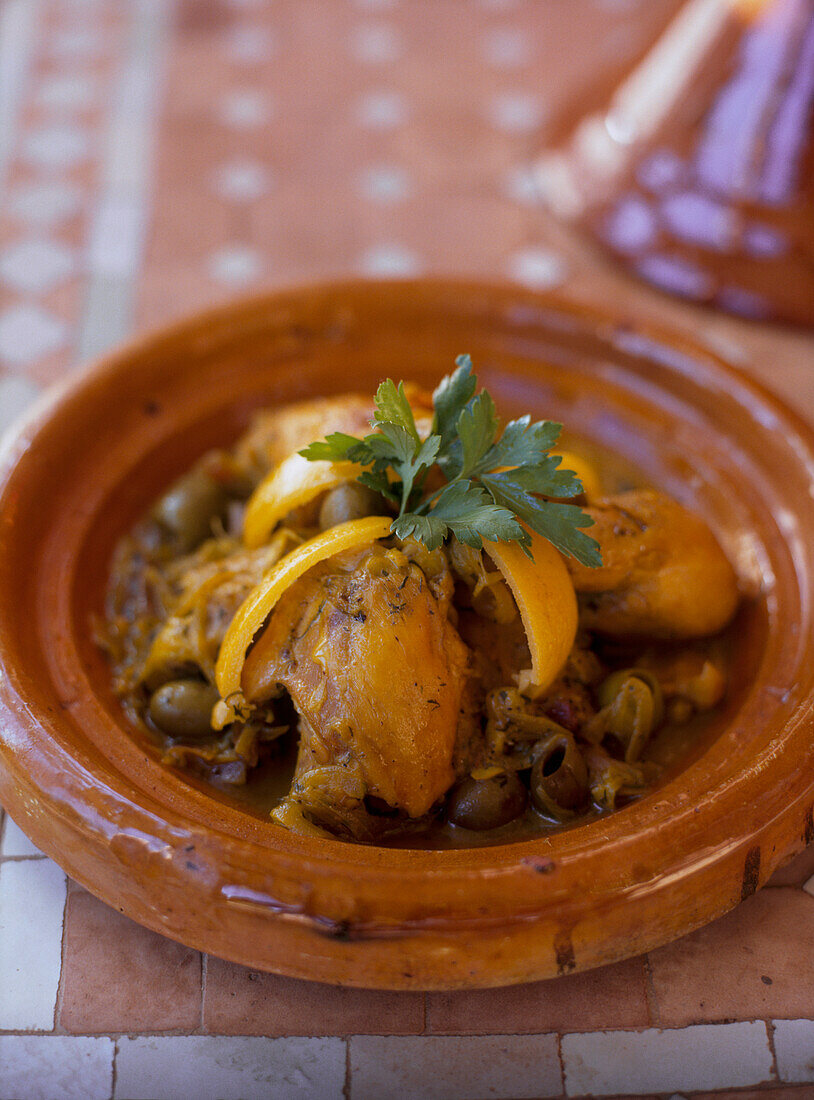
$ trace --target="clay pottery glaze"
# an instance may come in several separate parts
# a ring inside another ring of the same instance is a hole
[[[814,0],[687,0],[648,54],[597,105],[573,108],[558,121],[537,172],[543,196],[555,211],[613,254],[630,272],[667,291],[747,317],[814,325]]]
[[[211,311],[117,350],[40,407],[6,445],[0,464],[0,801],[36,844],[90,891],[134,920],[192,947],[257,968],[304,978],[364,987],[442,989],[510,984],[592,967],[650,949],[718,917],[762,885],[782,859],[814,838],[812,580],[814,576],[814,438],[793,412],[703,348],[673,336],[513,288],[423,279],[415,282],[343,283],[277,293]],[[572,431],[637,463],[648,479],[699,511],[712,523],[739,574],[745,597],[737,630],[732,689],[704,746],[658,789],[608,818],[521,843],[450,851],[387,849],[293,835],[166,767],[127,722],[111,689],[108,665],[92,639],[114,544],[167,485],[208,448],[233,442],[257,407],[354,389],[369,392],[387,374],[432,386],[466,350],[505,416],[526,411],[564,421]]]

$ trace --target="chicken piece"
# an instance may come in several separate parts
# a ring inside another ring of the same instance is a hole
[[[675,652],[649,651],[636,662],[637,666],[648,670],[655,674],[661,687],[669,716],[674,721],[688,720],[693,713],[710,710],[720,702],[726,692],[726,660],[720,642],[701,644]]]
[[[175,593],[175,598],[168,610],[168,614],[150,646],[138,678],[151,691],[172,679],[192,671],[201,673],[210,683],[214,683],[214,669],[219,647],[235,612],[248,594],[291,546],[292,537],[288,531],[277,533],[269,544],[252,551],[243,550],[231,539],[210,540],[196,552],[180,560],[166,571],[166,578]]]
[[[339,431],[354,435],[367,432],[374,407],[371,398],[356,394],[349,394],[339,397],[314,399],[276,409],[264,409],[256,415],[249,431],[239,440],[235,453],[239,462],[262,475],[289,455],[332,432]]]
[[[248,701],[259,704],[282,685],[288,690],[301,717],[301,744],[292,797],[316,820],[336,830],[336,815],[357,836],[360,831],[352,813],[364,796],[372,796],[387,808],[419,819],[454,783],[456,742],[465,702],[470,654],[449,619],[453,584],[448,568],[429,577],[405,552],[379,546],[342,554],[312,569],[283,596],[266,628],[249,653],[243,670],[242,689]],[[438,564],[425,551],[424,568]]]
[[[341,396],[314,399],[272,410],[262,410],[257,414],[251,427],[238,443],[235,452],[239,465],[254,471],[256,477],[262,476],[289,455],[333,432],[342,432],[356,436],[364,436],[370,432],[370,422],[375,410],[372,398],[357,394],[346,394]],[[429,429],[428,417],[432,416],[432,397],[413,384],[405,384],[405,390],[414,412],[419,430],[428,435]]]
[[[567,564],[580,600],[580,625],[613,636],[643,636],[670,639],[699,637],[719,632],[733,616],[739,599],[736,575],[706,522],[668,497],[653,491],[637,490],[599,500],[585,509],[596,522],[589,532],[600,543],[603,565],[592,570],[569,557]]]
[[[508,683],[515,683],[521,670],[530,666],[530,655],[525,629],[518,613],[510,623],[496,623],[465,607],[459,609],[459,629],[462,637],[471,650],[473,668],[485,692]]]

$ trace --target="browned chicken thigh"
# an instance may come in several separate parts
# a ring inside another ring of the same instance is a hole
[[[737,577],[706,521],[668,497],[650,490],[635,490],[595,501],[584,510],[596,521],[589,533],[601,544],[602,566],[590,569],[572,558],[566,560],[576,590],[580,597],[580,622],[583,627],[612,635],[678,639],[705,636],[721,630],[733,616],[738,602]]]
[[[449,618],[453,581],[445,568],[429,576],[401,550],[377,547],[340,555],[310,571],[286,593],[246,660],[242,681],[245,697],[254,704],[272,696],[281,684],[288,690],[300,715],[300,749],[291,800],[313,820],[343,827],[357,836],[364,826],[358,812],[363,798],[372,796],[381,807],[420,819],[449,788],[455,778],[454,759],[459,727],[466,719],[465,693],[470,654]],[[424,552],[426,569],[445,560]]]
[[[239,463],[261,474],[305,446],[336,431],[363,437],[370,429],[370,422],[375,410],[372,398],[356,394],[345,394],[340,396],[312,399],[280,408],[262,410],[255,417],[250,429],[240,440],[235,450],[235,455]],[[405,389],[420,429],[424,427],[424,435],[429,431],[428,419],[432,414],[432,398],[417,386],[408,383]]]
[[[335,430],[357,435],[369,430],[369,422],[374,410],[373,401],[360,395],[347,394],[340,397],[314,399],[280,408],[265,409],[256,414],[249,430],[240,440],[235,450],[237,460],[261,475],[291,454]]]

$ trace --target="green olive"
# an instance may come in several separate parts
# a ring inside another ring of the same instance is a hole
[[[551,737],[541,743],[531,772],[530,787],[532,798],[536,808],[545,816],[557,821],[566,820],[573,816],[574,811],[585,802],[588,786],[588,770],[584,759],[570,734],[559,734]]]
[[[383,506],[383,501],[380,495],[357,481],[349,481],[338,486],[326,494],[322,503],[319,514],[319,525],[322,530],[326,530],[341,523],[381,513]]]
[[[607,733],[613,735],[621,747],[626,763],[633,763],[639,758],[651,735],[663,720],[664,712],[663,694],[658,680],[650,670],[633,668],[615,672],[604,680],[599,689],[598,697],[603,710],[599,713],[604,716],[604,726]]]
[[[601,707],[610,706],[623,687],[626,681],[632,677],[644,683],[651,691],[653,698],[653,728],[657,728],[663,720],[664,714],[664,706],[663,693],[659,680],[650,669],[634,667],[616,671],[608,676],[601,684],[598,691],[598,700]]]
[[[175,482],[154,508],[154,517],[178,540],[182,553],[192,550],[212,534],[212,521],[224,515],[228,499],[223,486],[199,469],[194,469]]]
[[[156,727],[169,736],[185,741],[202,741],[214,736],[211,725],[211,712],[219,697],[217,690],[210,685],[196,680],[176,680],[164,684],[151,695],[148,709],[149,717]]]
[[[590,793],[595,804],[607,810],[616,810],[617,797],[633,797],[642,792],[647,785],[645,773],[642,768],[612,759],[602,748],[592,747],[587,750],[588,760]]]
[[[503,774],[484,780],[466,779],[455,788],[450,796],[447,809],[447,816],[452,823],[471,830],[483,831],[496,828],[509,822],[520,816],[525,809],[528,797],[526,787],[516,774]]]

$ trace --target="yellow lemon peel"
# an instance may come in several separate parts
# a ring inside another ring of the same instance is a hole
[[[278,464],[259,484],[248,501],[243,525],[243,542],[251,550],[263,544],[279,522],[291,511],[308,504],[323,493],[357,477],[362,470],[359,465],[349,462],[311,461],[295,452]]]
[[[489,542],[484,549],[503,575],[515,599],[525,630],[531,656],[531,668],[520,672],[518,686],[521,692],[532,697],[540,696],[554,681],[565,664],[576,638],[578,611],[575,591],[562,555],[552,544],[534,532],[530,532],[533,561],[528,558],[518,542]]]
[[[582,484],[585,495],[589,500],[600,496],[602,491],[600,478],[593,464],[587,459],[571,451],[563,450],[556,450],[551,454],[561,458],[559,469],[573,471]]]

